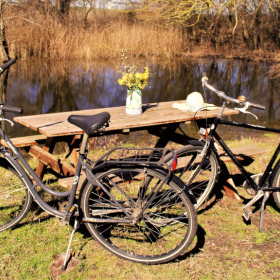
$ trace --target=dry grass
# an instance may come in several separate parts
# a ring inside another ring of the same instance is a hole
[[[121,49],[127,49],[129,54],[134,56],[163,55],[168,57],[173,56],[182,51],[183,43],[183,38],[180,29],[173,27],[166,29],[160,27],[154,23],[150,23],[140,20],[131,21],[127,15],[109,11],[104,11],[100,10],[91,15],[86,26],[82,18],[82,14],[79,12],[72,11],[68,24],[64,24],[52,16],[40,14],[37,10],[26,16],[24,11],[18,11],[20,19],[16,19],[6,22],[7,28],[6,34],[10,51],[11,57],[18,57],[22,59],[37,58],[64,59],[83,58],[87,59],[120,57]],[[28,21],[21,19],[23,18],[29,19]]]

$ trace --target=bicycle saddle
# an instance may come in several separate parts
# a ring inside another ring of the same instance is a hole
[[[102,113],[91,115],[83,116],[85,115],[70,115],[68,118],[68,122],[82,129],[86,134],[90,136],[94,134],[98,128],[99,128],[105,124],[109,120],[111,116],[108,112],[102,112]]]

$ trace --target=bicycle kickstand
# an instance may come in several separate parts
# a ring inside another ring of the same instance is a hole
[[[74,234],[80,226],[79,222],[77,222],[79,221],[75,219],[74,226],[74,227],[70,236],[70,238],[66,254],[64,262],[62,267],[61,270],[65,271],[67,266],[68,257],[70,250],[71,245]]]
[[[263,216],[265,205],[266,202],[269,197],[269,193],[270,192],[266,191],[265,190],[264,195],[262,202],[261,208],[260,219],[259,232],[262,232],[262,228]]]

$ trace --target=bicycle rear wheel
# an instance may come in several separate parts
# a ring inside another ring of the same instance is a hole
[[[276,187],[280,187],[280,159],[275,166],[273,171],[271,179],[272,185],[271,187],[276,188]],[[280,191],[274,191],[273,194],[273,198],[278,208],[280,209]]]
[[[194,205],[196,209],[203,205],[209,196],[214,186],[218,179],[219,162],[215,153],[212,150],[207,157],[201,169],[197,175],[194,179],[189,187],[198,202]],[[197,146],[187,145],[173,151],[177,154],[178,158],[177,163],[177,167],[175,173],[186,185],[199,166],[201,162],[202,158],[200,155],[204,147],[205,146]],[[173,154],[169,154],[164,158],[164,162],[170,163],[173,158]]]
[[[164,184],[156,196],[141,216],[128,224],[122,223],[86,223],[87,228],[93,237],[104,247],[116,255],[123,258],[131,261],[149,264],[155,264],[167,262],[177,257],[186,251],[192,242],[196,233],[197,225],[197,217],[196,212],[191,202],[187,196],[175,182],[172,180]],[[111,169],[104,173],[97,175],[98,179],[108,191],[125,210],[131,217],[137,217],[147,202],[147,198],[152,192],[153,186],[159,186],[164,179],[164,175],[151,169],[131,168],[125,168]],[[87,182],[83,190],[81,200],[81,207],[85,217],[88,218],[92,217],[112,220],[117,219],[129,219],[115,202],[102,189]]]
[[[32,197],[26,186],[17,171],[4,159],[0,157],[0,232],[13,227],[17,225],[27,214],[30,209],[32,202]]]

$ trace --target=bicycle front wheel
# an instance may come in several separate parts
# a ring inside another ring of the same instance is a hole
[[[0,232],[13,227],[17,225],[27,214],[30,209],[32,202],[32,197],[26,186],[17,171],[4,159],[0,157]]]
[[[86,218],[98,218],[107,219],[109,223],[86,223],[87,228],[93,237],[104,247],[116,255],[123,258],[131,261],[149,264],[155,264],[167,262],[177,257],[185,252],[192,242],[196,233],[197,225],[197,217],[195,209],[187,196],[176,183],[172,180],[162,185],[161,189],[148,205],[147,202],[154,192],[154,187],[158,187],[163,181],[165,176],[151,169],[135,168],[126,168],[112,169],[96,176],[106,189],[105,191],[99,187],[93,185],[88,182],[82,192],[81,207]],[[128,221],[129,223],[113,222],[120,219]],[[119,205],[124,208],[128,215],[122,211]],[[132,216],[136,219],[131,220]]]
[[[197,201],[195,208],[197,209],[205,203],[218,179],[219,162],[216,155],[212,150],[207,157],[202,167],[197,175],[194,179],[189,187],[195,197]],[[201,163],[202,157],[200,156],[204,146],[197,146],[187,145],[173,151],[178,155],[177,163],[177,167],[175,173],[186,185],[194,174]],[[173,154],[169,154],[164,158],[164,162],[170,163],[173,158]]]

